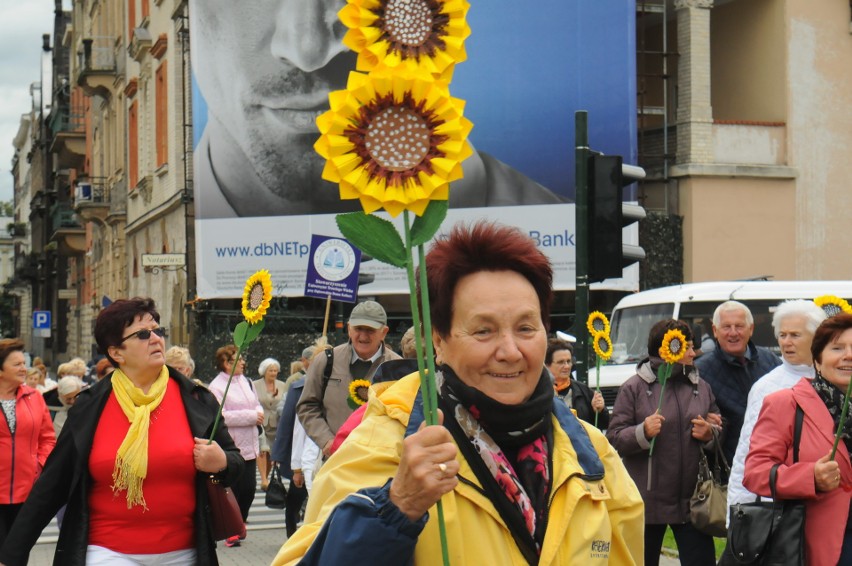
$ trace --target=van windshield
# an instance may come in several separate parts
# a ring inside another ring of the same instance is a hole
[[[611,337],[613,345],[613,355],[608,363],[617,364],[635,363],[647,356],[648,342],[648,337],[651,327],[658,321],[672,318],[674,311],[674,303],[660,303],[624,308],[616,311],[611,322]]]

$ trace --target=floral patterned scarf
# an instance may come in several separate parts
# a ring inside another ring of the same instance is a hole
[[[845,393],[829,382],[817,371],[815,378],[810,383],[820,398],[825,404],[834,422],[833,432],[836,433],[839,423],[845,396]],[[844,429],[841,437],[852,455],[852,419],[847,419],[844,425]]]
[[[441,393],[441,407],[445,414],[445,424],[452,433],[471,467],[515,537],[539,554],[547,522],[547,501],[551,486],[551,462],[550,447],[552,443],[551,417],[553,402],[553,389],[548,376],[544,372],[531,398],[521,405],[504,405],[462,382],[446,364],[436,376],[438,387]],[[458,436],[468,442],[460,442]]]

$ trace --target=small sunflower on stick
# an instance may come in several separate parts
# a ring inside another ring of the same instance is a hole
[[[248,347],[252,341],[256,339],[264,327],[265,323],[263,319],[270,305],[272,294],[272,284],[270,275],[267,270],[260,270],[255,273],[247,280],[243,294],[241,311],[245,320],[238,323],[233,331],[233,340],[237,350],[234,361],[231,365],[231,370],[214,423],[208,443],[212,443],[218,428],[222,412],[238,361],[244,349]]]
[[[612,343],[610,337],[610,323],[607,317],[602,313],[598,311],[594,311],[589,316],[587,320],[587,328],[591,335],[593,349],[596,355],[596,384],[595,391],[600,393],[600,371],[602,363],[609,360],[612,355],[613,351]],[[598,426],[599,413],[595,410],[595,426]]]
[[[673,365],[681,361],[685,354],[687,349],[687,339],[680,330],[675,328],[667,331],[663,338],[662,344],[659,350],[659,354],[664,363],[659,366],[657,373],[657,377],[661,386],[658,404],[657,413],[660,414],[665,388],[668,380],[672,373]],[[652,456],[655,444],[656,436],[650,442],[649,458]]]

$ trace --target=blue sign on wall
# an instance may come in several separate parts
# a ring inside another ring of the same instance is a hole
[[[344,239],[316,234],[312,236],[304,294],[311,297],[326,299],[330,297],[335,300],[353,303],[357,300],[358,278],[360,266],[361,251]]]
[[[51,329],[51,311],[33,311],[33,329]]]

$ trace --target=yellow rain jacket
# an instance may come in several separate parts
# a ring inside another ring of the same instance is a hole
[[[364,420],[319,471],[310,497],[304,524],[280,550],[272,565],[307,564],[347,564],[406,564],[408,560],[396,561],[414,546],[414,565],[441,565],[441,551],[436,508],[419,523],[412,523],[393,506],[396,516],[388,511],[387,490],[399,464],[404,439],[420,384],[418,374],[411,374],[378,394],[372,390]],[[639,493],[614,449],[597,429],[579,420],[567,410],[555,409],[553,420],[553,478],[548,524],[538,564],[555,566],[616,564],[624,566],[643,563],[644,505]],[[483,494],[477,478],[459,450],[460,469],[458,486],[442,498],[451,564],[461,566],[477,564],[500,565],[524,565],[528,564],[494,505]],[[600,473],[589,475],[581,465],[580,460]],[[323,524],[334,511],[333,522]],[[584,456],[579,457],[575,443]]]

